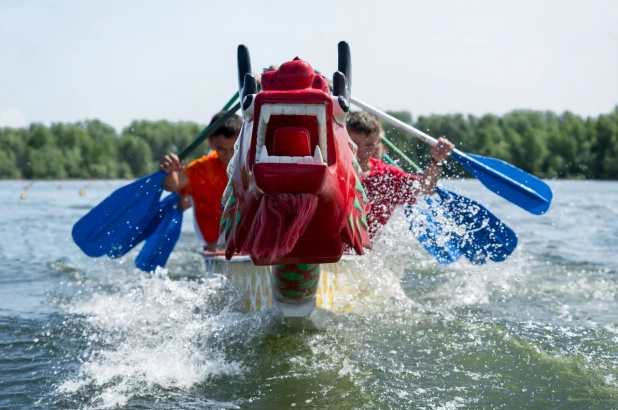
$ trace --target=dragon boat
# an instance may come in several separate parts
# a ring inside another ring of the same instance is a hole
[[[220,228],[219,246],[226,251],[222,254],[204,254],[208,273],[223,273],[237,286],[248,292],[248,308],[256,310],[273,306],[285,317],[307,317],[317,306],[329,310],[345,310],[342,304],[336,303],[339,275],[350,266],[350,259],[341,262],[345,250],[361,255],[370,245],[366,215],[370,206],[359,179],[362,172],[355,155],[356,147],[347,133],[345,123],[350,104],[351,72],[350,50],[347,43],[341,41],[338,46],[338,70],[333,77],[332,93],[326,77],[315,72],[310,64],[297,57],[281,65],[278,70],[262,74],[260,91],[252,73],[248,48],[242,45],[238,46],[238,75],[243,123],[228,170],[229,181],[222,199],[224,207]]]

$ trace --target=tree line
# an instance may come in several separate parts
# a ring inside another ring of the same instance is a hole
[[[411,113],[406,111],[390,112],[395,117],[435,137],[445,135],[463,151],[501,159],[538,176],[548,178],[618,179],[618,105],[614,111],[594,118],[583,118],[569,112],[558,115],[554,113],[526,110],[516,110],[501,116],[487,114],[481,117],[459,114],[422,116],[413,121]],[[134,121],[119,133],[112,127],[98,120],[91,120],[74,123],[56,123],[49,126],[33,124],[26,128],[0,128],[0,178],[51,179],[76,178],[137,178],[153,172],[158,168],[158,160],[167,152],[178,152],[187,147],[204,126],[192,122]],[[386,136],[414,161],[422,165],[430,159],[428,147],[408,135],[384,123]],[[452,164],[446,171],[451,176],[464,175],[463,168]],[[206,142],[188,160],[199,157],[209,152]]]
[[[159,159],[168,152],[178,152],[190,144],[203,127],[198,124],[186,122],[173,123],[166,121],[134,121],[119,134],[113,127],[97,120],[72,123],[55,123],[48,127],[40,124],[32,124],[27,128],[0,128],[0,178],[52,179],[73,178],[137,178],[153,172],[157,169]],[[194,151],[189,160],[202,156],[209,150],[206,143]]]
[[[501,116],[488,114],[481,117],[458,115],[443,115],[421,116],[413,124],[411,114],[405,111],[389,113],[393,116],[434,137],[445,136],[462,151],[504,160],[528,172],[543,178],[618,179],[618,105],[612,112],[595,117],[584,118],[569,112],[558,115],[549,111],[516,110]],[[384,124],[386,136],[415,162],[422,164],[427,162],[431,157],[427,146],[391,126]],[[445,172],[450,176],[465,176],[464,168],[450,160]]]

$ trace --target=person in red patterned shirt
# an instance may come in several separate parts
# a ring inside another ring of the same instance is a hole
[[[414,204],[418,195],[431,195],[442,172],[442,165],[454,148],[453,144],[445,138],[439,138],[437,146],[432,148],[433,159],[421,175],[409,174],[394,166],[381,161],[386,149],[380,140],[384,132],[377,116],[365,111],[358,111],[348,115],[346,128],[351,139],[357,146],[357,158],[363,171],[361,182],[372,207],[367,215],[370,239],[374,237],[382,226],[387,223],[397,205]]]

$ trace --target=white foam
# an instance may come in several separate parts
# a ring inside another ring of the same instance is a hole
[[[79,315],[85,315],[86,329],[83,336],[92,347],[86,350],[77,374],[60,384],[58,391],[64,394],[78,394],[95,385],[97,393],[90,399],[90,404],[98,408],[111,408],[125,405],[130,398],[152,393],[156,389],[185,389],[210,379],[222,376],[242,376],[247,369],[246,365],[226,357],[221,340],[230,336],[223,329],[227,324],[237,322],[241,314],[228,309],[221,296],[225,281],[220,276],[202,282],[183,280],[170,280],[165,270],[159,270],[153,278],[142,276],[137,282],[129,283],[117,293],[107,294],[96,294],[90,299],[66,306],[68,312]]]

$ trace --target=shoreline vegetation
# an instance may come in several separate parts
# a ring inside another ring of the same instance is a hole
[[[462,151],[502,159],[526,171],[543,178],[617,180],[618,176],[618,105],[609,113],[586,118],[567,112],[560,115],[547,111],[516,110],[501,116],[487,114],[480,117],[459,114],[422,116],[414,121],[409,111],[396,111],[389,114],[435,137],[446,135]],[[89,180],[132,179],[147,175],[157,170],[159,159],[168,152],[179,152],[191,143],[204,126],[191,122],[147,121],[134,121],[119,133],[111,126],[95,119],[73,123],[55,123],[50,126],[35,123],[26,128],[0,128],[0,179],[52,180],[83,179]],[[423,166],[430,158],[427,146],[387,124],[383,124],[387,137],[413,160]],[[445,171],[446,177],[467,177],[465,170],[454,161],[449,161]],[[208,152],[208,144],[204,143],[185,162],[200,157]]]

